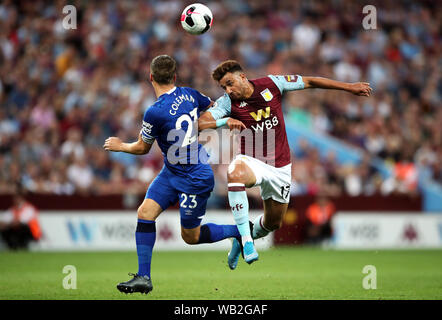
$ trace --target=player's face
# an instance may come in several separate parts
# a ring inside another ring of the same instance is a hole
[[[219,82],[220,86],[222,87],[232,100],[238,100],[243,99],[245,95],[245,91],[247,90],[247,83],[248,81],[244,74],[245,73],[230,73],[230,72],[225,74],[223,78]]]

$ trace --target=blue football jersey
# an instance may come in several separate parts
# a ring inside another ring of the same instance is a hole
[[[208,162],[208,154],[198,142],[198,118],[201,112],[205,110],[211,102],[210,99],[194,89],[186,87],[175,87],[168,92],[161,95],[156,102],[145,111],[141,133],[142,139],[147,143],[151,144],[156,140],[163,154],[165,165],[173,175],[177,176],[176,183],[179,188],[188,191],[200,187],[199,192],[207,191],[210,188],[199,181],[210,178],[213,179],[213,172]]]

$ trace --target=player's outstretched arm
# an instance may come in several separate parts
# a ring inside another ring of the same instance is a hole
[[[216,124],[216,120],[215,120],[210,112],[205,112],[201,114],[198,120],[198,131],[201,131],[207,129],[215,129],[217,128]]]
[[[123,152],[139,155],[147,154],[151,150],[152,144],[145,143],[142,139],[141,135],[140,133],[138,140],[132,143],[126,143],[122,142],[120,138],[116,137],[110,137],[106,139],[103,146],[106,151]]]
[[[366,82],[348,83],[320,77],[305,77],[304,75],[303,79],[304,85],[304,89],[311,88],[333,89],[338,90],[343,90],[354,94],[360,96],[370,96],[372,89],[369,84]]]
[[[230,118],[224,118],[216,120],[214,118],[211,112],[205,112],[199,117],[198,122],[198,130],[201,131],[207,129],[215,129],[222,126],[226,125],[228,126],[230,130],[232,130],[236,129],[240,131],[246,128],[246,127],[241,121],[228,117]]]

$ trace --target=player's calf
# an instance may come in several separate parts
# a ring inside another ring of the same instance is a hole
[[[229,202],[235,222],[241,235],[242,242],[243,246],[247,241],[252,241],[251,233],[249,223],[249,205],[246,191],[245,190],[245,185],[240,183],[228,183],[228,196]]]
[[[268,223],[264,224],[264,216],[263,214],[259,216],[253,221],[252,234],[253,239],[258,239],[266,236],[271,232],[272,232],[278,229],[282,226],[282,219],[278,220],[271,221],[271,223]]]
[[[191,229],[187,229],[182,226],[181,230],[181,234],[184,241],[188,244],[195,245],[195,244],[212,243],[220,241],[228,238],[237,237],[239,238],[240,236],[238,229],[236,225],[220,225],[212,223],[208,223]]]
[[[278,229],[282,226],[284,214],[286,213],[288,207],[288,203],[282,203],[274,200],[271,198],[264,201],[264,213],[259,216],[253,221],[252,234],[253,239],[261,238]]]
[[[182,228],[181,231],[181,236],[185,243],[188,244],[192,245],[194,244],[198,244],[199,238],[201,233],[194,229],[186,229]]]
[[[253,221],[252,236],[253,239],[258,239],[266,236],[273,230],[267,229],[269,228],[264,227],[263,223],[263,219],[264,215],[260,215]]]

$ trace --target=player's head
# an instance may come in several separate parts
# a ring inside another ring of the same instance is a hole
[[[150,80],[155,82],[160,85],[164,85],[173,84],[176,80],[176,61],[171,57],[167,55],[159,55],[152,60],[150,67]]]
[[[244,99],[246,97],[246,93],[249,89],[250,84],[241,66],[237,61],[233,60],[227,60],[218,65],[212,73],[212,78],[220,84],[220,85],[230,97],[231,99],[238,100]]]

